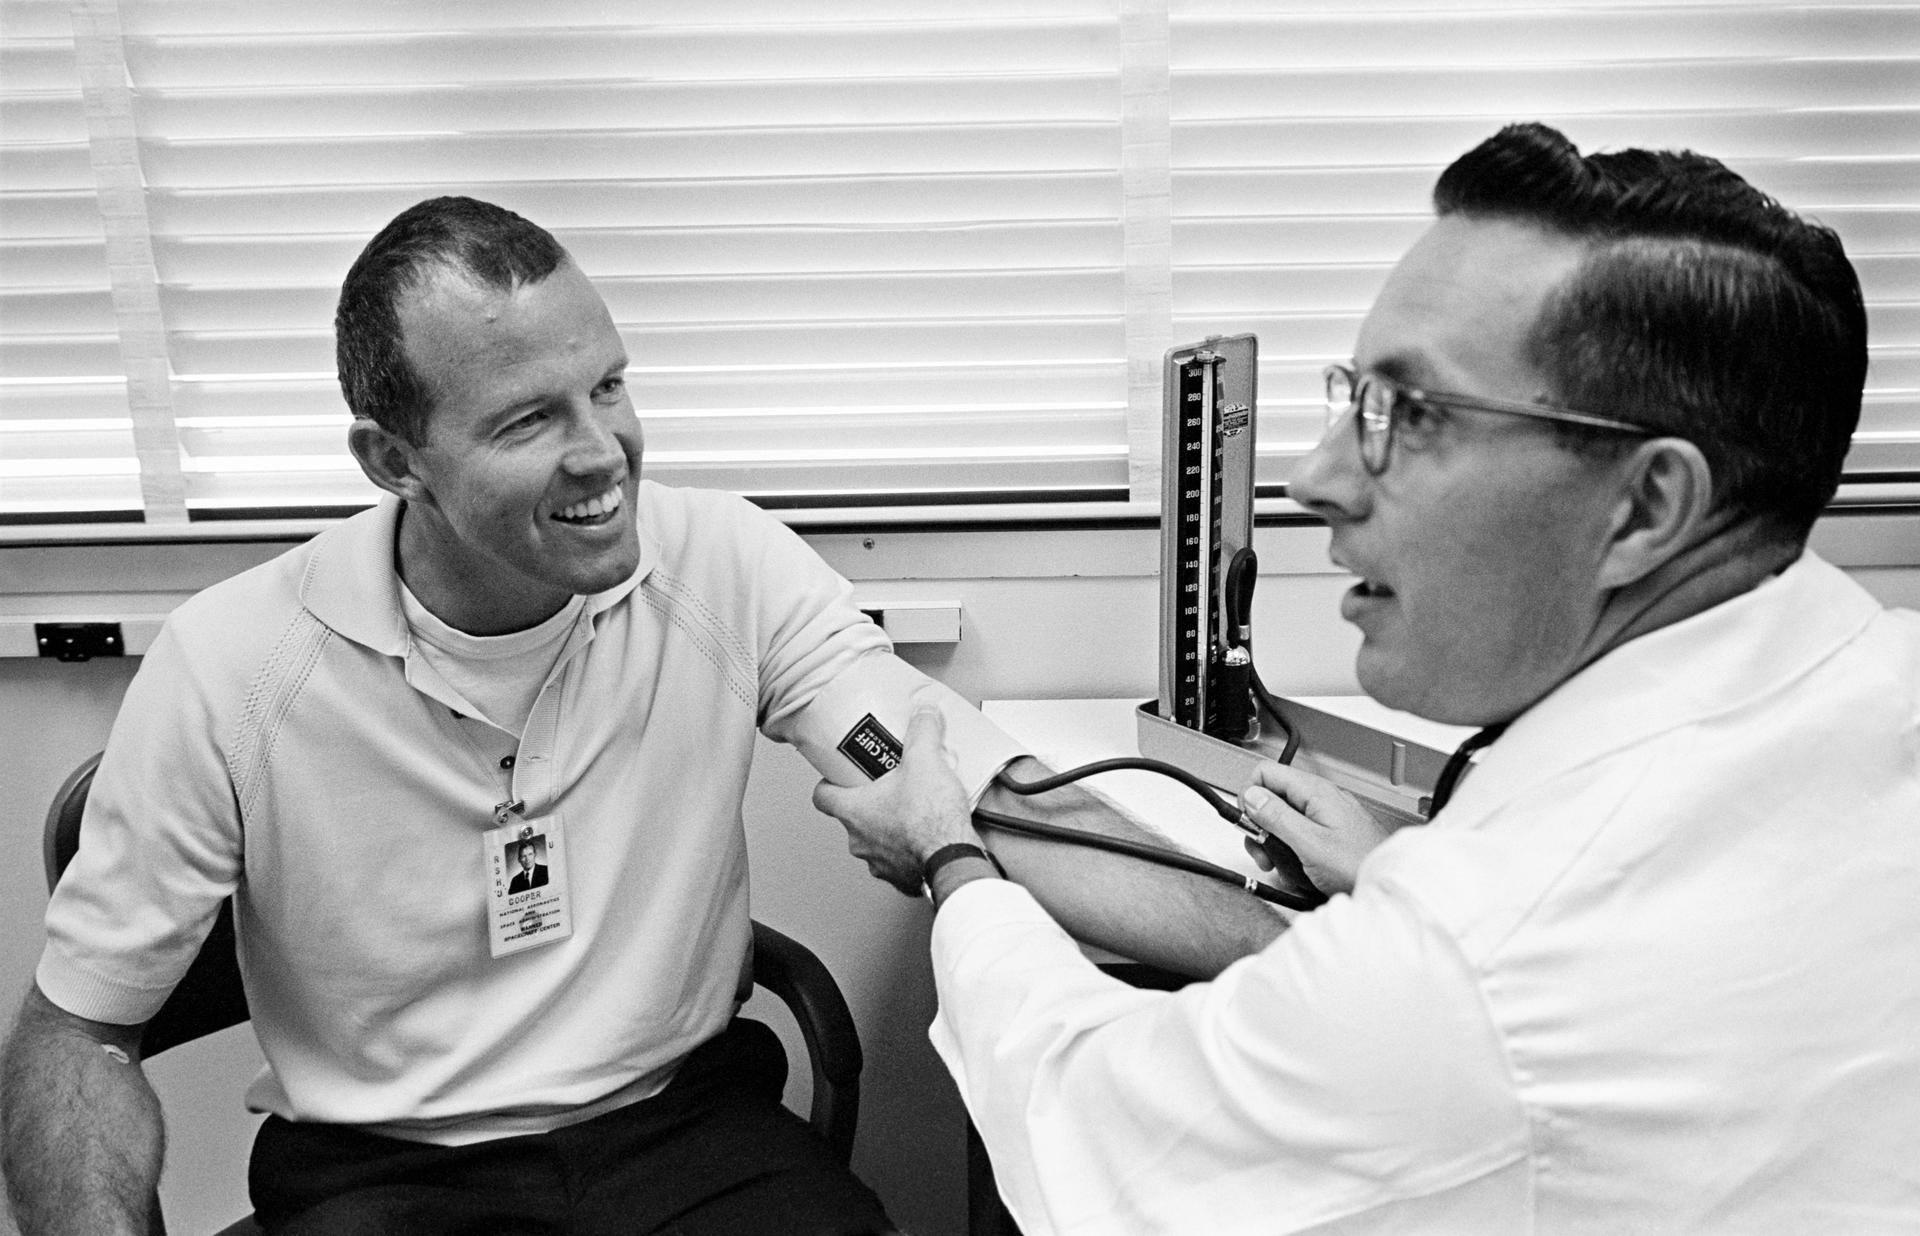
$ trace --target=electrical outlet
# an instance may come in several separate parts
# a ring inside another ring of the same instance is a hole
[[[125,655],[125,642],[120,623],[115,622],[35,622],[35,634],[39,657],[71,662],[85,661],[96,657],[120,657]]]

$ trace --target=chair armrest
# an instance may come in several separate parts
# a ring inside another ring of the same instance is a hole
[[[856,1026],[835,980],[817,956],[798,942],[763,923],[753,921],[753,967],[755,984],[765,987],[790,1007],[805,1041],[812,1071],[813,1091],[809,1121],[843,1160],[850,1158],[858,1116],[859,1076],[864,1064]]]

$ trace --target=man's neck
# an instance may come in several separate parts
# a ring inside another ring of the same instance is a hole
[[[467,552],[436,512],[416,509],[412,503],[401,503],[395,539],[395,571],[424,608],[449,627],[469,635],[483,636],[505,634],[531,628],[553,616],[571,600],[571,594],[525,581],[526,587],[475,595],[475,580],[485,577],[484,565],[467,559]]]
[[[1750,519],[1720,527],[1639,580],[1615,591],[1608,599],[1579,668],[1585,667],[1627,642],[1706,611],[1747,592],[1792,564],[1802,554],[1802,544],[1783,541]]]

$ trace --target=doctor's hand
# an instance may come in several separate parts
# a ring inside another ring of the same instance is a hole
[[[910,896],[919,896],[925,859],[945,845],[962,842],[980,845],[965,790],[953,771],[943,746],[944,719],[936,705],[916,706],[907,731],[900,765],[870,784],[847,788],[822,781],[813,792],[814,807],[837,818],[848,829],[850,853],[864,861],[872,874]]]
[[[1293,850],[1310,881],[1325,894],[1352,891],[1362,860],[1396,830],[1396,826],[1374,816],[1357,798],[1317,775],[1273,762],[1258,765],[1255,783],[1241,793],[1239,802],[1248,818]],[[1247,841],[1247,851],[1263,869],[1272,870],[1274,861],[1256,841]]]

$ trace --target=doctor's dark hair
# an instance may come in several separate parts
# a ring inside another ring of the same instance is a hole
[[[439,197],[418,203],[394,218],[365,246],[344,280],[335,316],[336,356],[340,384],[349,410],[418,445],[424,440],[433,394],[406,355],[399,312],[401,301],[440,272],[454,272],[489,289],[505,292],[547,278],[569,255],[547,230],[502,207],[465,197]]]
[[[1797,216],[1714,159],[1689,151],[1624,150],[1583,156],[1562,134],[1541,124],[1509,125],[1445,169],[1433,193],[1437,214],[1527,221],[1587,242],[1581,264],[1544,306],[1527,343],[1530,360],[1553,382],[1552,398],[1563,404],[1691,439],[1709,462],[1719,507],[1761,522],[1787,541],[1800,542],[1835,492],[1860,409],[1867,364],[1867,321],[1859,282],[1835,232]],[[1562,438],[1577,450],[1630,450],[1634,440],[1572,428]]]

